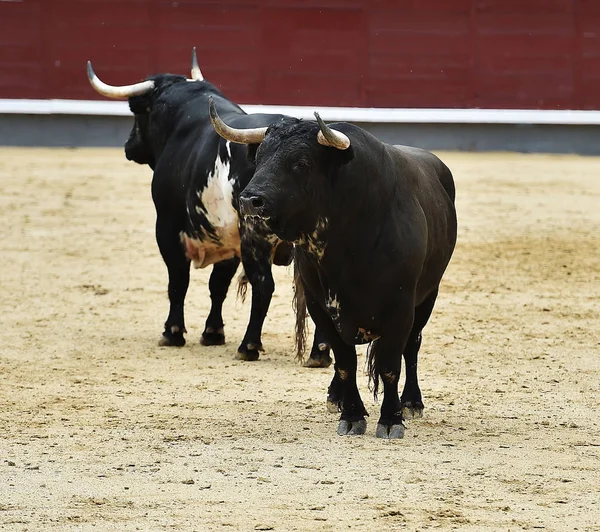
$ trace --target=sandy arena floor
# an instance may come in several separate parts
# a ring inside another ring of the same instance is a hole
[[[8,530],[343,530],[449,529],[470,530],[600,530],[600,159],[565,156],[442,153],[457,181],[460,239],[422,345],[419,373],[426,407],[424,419],[408,423],[404,441],[379,441],[373,436],[378,413],[363,374],[358,382],[371,415],[365,437],[337,437],[337,417],[325,412],[325,396],[332,370],[305,369],[294,362],[290,270],[276,268],[277,289],[265,327],[265,352],[255,364],[232,360],[246,325],[249,306],[230,296],[226,303],[227,346],[206,348],[197,343],[207,314],[207,270],[194,271],[187,301],[188,345],[181,349],[156,346],[168,308],[165,269],[155,243],[149,169],[127,162],[121,150],[0,149],[0,372],[0,528]]]

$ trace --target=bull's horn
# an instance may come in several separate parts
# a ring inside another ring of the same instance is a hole
[[[130,97],[147,93],[155,87],[154,81],[148,80],[131,85],[121,86],[111,86],[101,81],[96,75],[93,69],[90,60],[87,63],[87,72],[89,81],[92,86],[98,93],[113,99],[126,99]]]
[[[191,76],[193,80],[198,81],[203,81],[204,79],[198,64],[196,52],[196,47],[193,47],[192,58]]]
[[[212,124],[217,133],[222,137],[232,142],[243,144],[257,144],[263,141],[265,137],[268,128],[264,127],[247,129],[236,129],[224,123],[217,113],[212,96],[209,99],[209,111]]]
[[[326,146],[334,147],[341,150],[346,150],[350,145],[350,140],[346,135],[327,126],[323,121],[318,113],[319,112],[313,112],[320,128],[317,138],[319,144]]]

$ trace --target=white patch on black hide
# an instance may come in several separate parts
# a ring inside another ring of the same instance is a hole
[[[195,208],[197,213],[203,215],[214,229],[215,237],[203,239],[192,238],[182,233],[182,239],[188,258],[193,261],[195,268],[201,268],[240,255],[240,238],[238,226],[238,215],[233,205],[233,188],[234,180],[230,178],[230,166],[231,154],[229,141],[226,141],[226,148],[228,155],[227,160],[222,160],[218,152],[217,152],[213,171],[209,174],[204,189],[195,191],[200,202]],[[190,215],[188,205],[188,216]]]

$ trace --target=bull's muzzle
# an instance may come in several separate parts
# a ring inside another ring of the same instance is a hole
[[[268,219],[264,212],[265,207],[265,203],[263,198],[257,195],[241,195],[239,200],[240,208],[240,212],[242,216],[247,217],[255,217],[263,219]]]

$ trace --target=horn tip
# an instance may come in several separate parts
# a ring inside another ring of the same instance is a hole
[[[192,79],[196,81],[203,81],[204,79],[198,64],[197,58],[196,47],[194,46],[192,50],[192,66],[191,71]]]
[[[92,67],[91,61],[89,59],[87,62],[87,73],[88,77],[90,80],[94,78],[95,77],[95,73]]]
[[[326,126],[320,115],[316,110],[314,113],[314,115],[319,126],[322,129],[326,128]]]

